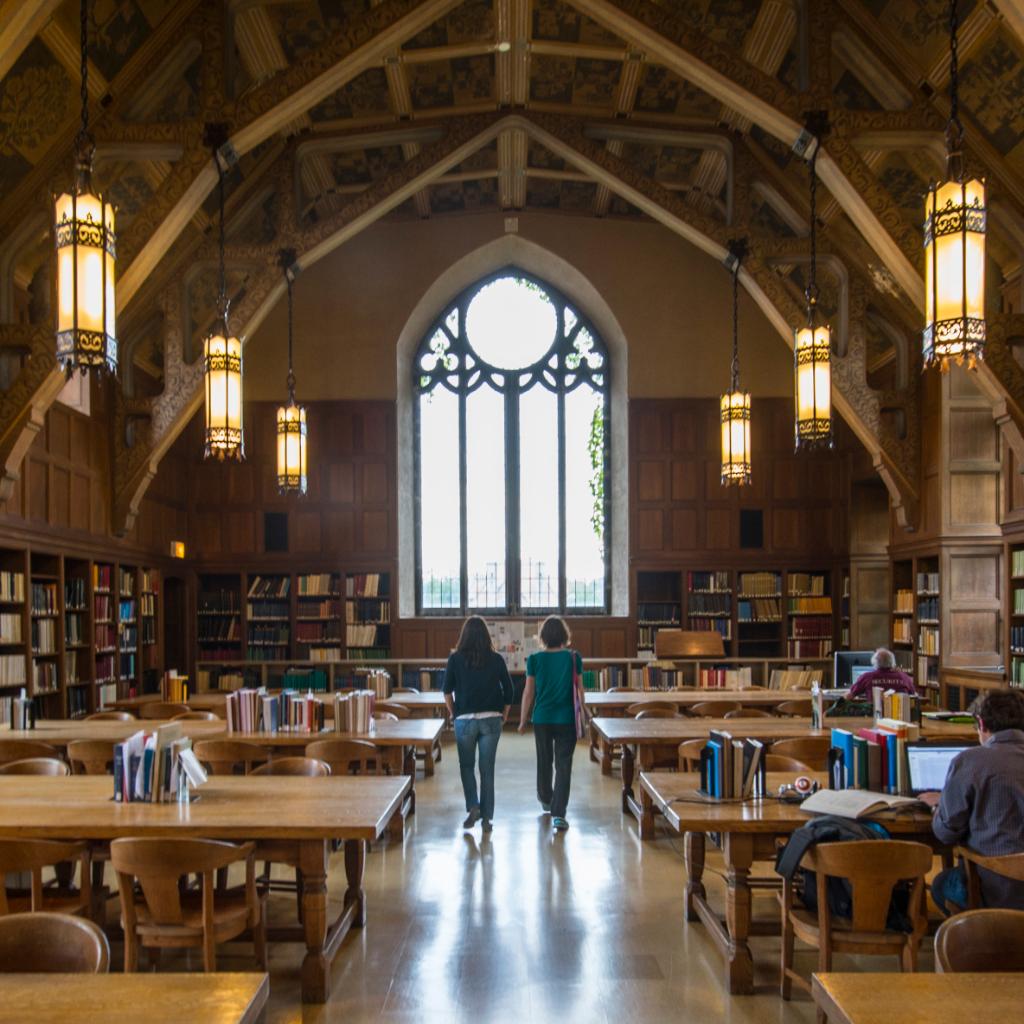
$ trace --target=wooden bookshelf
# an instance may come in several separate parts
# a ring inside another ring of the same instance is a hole
[[[762,570],[737,573],[737,635],[738,653],[740,657],[778,657],[782,654],[783,620],[782,571]]]
[[[340,574],[334,573],[305,573],[296,575],[295,588],[295,613],[294,636],[296,652],[299,659],[316,663],[340,661],[343,657],[346,638],[343,630]]]
[[[223,662],[242,659],[244,637],[242,589],[241,576],[237,574],[202,574],[198,577],[197,600],[197,660]]]
[[[351,660],[376,661],[390,657],[391,615],[390,584],[390,572],[375,573],[346,573],[345,625],[346,629],[346,658]]]
[[[246,618],[246,660],[253,662],[287,660],[290,656],[292,610],[291,595],[292,591],[290,574],[250,574],[247,579]]]
[[[831,580],[829,571],[791,571],[786,573],[786,617],[787,655],[791,658],[826,658],[832,653],[835,633],[834,609],[830,586]]]
[[[1007,591],[1009,608],[1008,621],[1008,683],[1014,687],[1024,687],[1024,542],[1010,543],[1008,552],[1009,580]]]
[[[891,629],[890,634],[893,650],[901,667],[911,669],[911,660],[914,644],[914,576],[912,559],[893,561],[892,575]]]
[[[734,604],[733,600],[732,573],[727,570],[699,570],[686,572],[686,628],[690,630],[707,631],[714,630],[722,634],[725,650],[730,651],[734,633],[733,628]]]
[[[62,688],[63,684],[63,632],[61,626],[62,586],[62,566],[59,556],[32,552],[30,556],[30,684],[28,694],[35,700],[37,714],[53,717],[63,714]]]
[[[28,690],[31,643],[31,624],[29,599],[29,564],[27,551],[2,549],[0,553],[0,700],[8,702],[23,689]]]
[[[841,584],[839,593],[840,597],[839,612],[839,649],[851,649],[851,574],[850,569],[844,567],[840,573]]]
[[[118,563],[116,567],[117,600],[116,605],[118,658],[118,697],[135,696],[139,691],[139,611],[137,567]]]
[[[105,562],[97,562],[92,565],[92,599],[93,615],[95,682],[96,687],[95,706],[100,709],[118,698],[117,685],[118,678],[115,564]]]
[[[85,559],[64,558],[64,660],[65,714],[72,718],[84,717],[94,709],[93,692],[93,640],[90,562]]]
[[[916,637],[915,680],[918,687],[937,692],[940,686],[941,588],[939,559],[937,555],[919,557],[915,559],[915,619]]]
[[[653,652],[656,633],[661,628],[680,628],[682,620],[682,600],[681,577],[679,571],[638,571],[636,579],[636,599],[638,636],[637,649],[640,654],[647,651]]]

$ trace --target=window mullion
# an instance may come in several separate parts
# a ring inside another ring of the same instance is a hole
[[[563,376],[557,396],[558,463],[557,461],[558,479],[558,602],[559,611],[564,611],[566,604],[566,456],[565,429],[565,393]]]
[[[468,538],[467,479],[468,475],[466,393],[464,389],[460,387],[459,400],[460,506],[460,604],[461,612],[465,615],[468,605]]]
[[[505,470],[506,486],[505,490],[506,556],[506,610],[510,613],[518,613],[522,610],[520,535],[520,483],[521,457],[519,441],[519,418],[518,389],[510,383],[510,375],[505,376]]]

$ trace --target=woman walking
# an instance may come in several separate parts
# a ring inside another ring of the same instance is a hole
[[[494,649],[486,624],[480,616],[471,616],[464,623],[456,649],[448,659],[443,688],[449,713],[453,716],[461,776],[467,812],[462,828],[470,829],[481,819],[483,832],[491,832],[494,809],[494,776],[497,744],[514,698],[513,686],[504,660]],[[477,784],[476,764],[479,749],[479,793]]]
[[[542,624],[539,637],[543,650],[531,654],[527,660],[527,676],[522,700],[519,732],[523,733],[532,708],[532,716],[537,756],[537,795],[543,810],[552,814],[552,826],[557,831],[565,831],[569,826],[566,814],[571,782],[572,761],[577,741],[575,717],[574,689],[579,688],[582,671],[582,659],[578,653],[570,649],[571,636],[565,623],[559,616],[550,616]]]

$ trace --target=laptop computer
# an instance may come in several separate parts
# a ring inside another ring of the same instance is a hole
[[[908,779],[911,794],[916,796],[924,792],[943,790],[951,762],[964,750],[970,748],[971,744],[947,744],[911,743],[907,745]]]

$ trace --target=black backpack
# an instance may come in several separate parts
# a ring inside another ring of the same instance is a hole
[[[791,882],[799,869],[802,875],[801,899],[808,911],[818,911],[816,872],[798,867],[807,849],[818,843],[889,838],[889,833],[879,823],[850,819],[833,815],[823,815],[814,818],[793,832],[788,842],[778,853],[775,866],[776,872]],[[852,916],[852,887],[846,879],[829,877],[826,888],[828,904],[834,915],[848,919]],[[907,932],[912,931],[912,925],[908,916],[909,888],[904,882],[894,888],[889,910],[887,925],[890,929]]]

